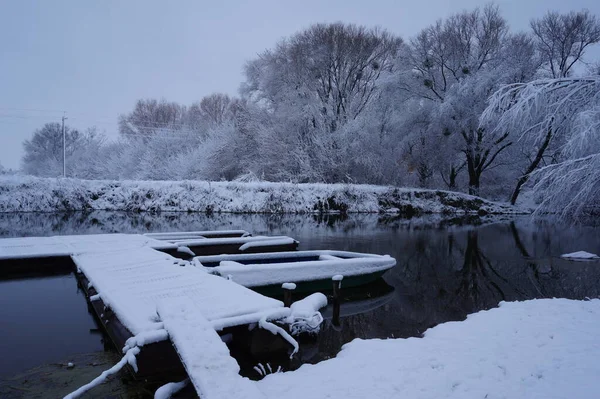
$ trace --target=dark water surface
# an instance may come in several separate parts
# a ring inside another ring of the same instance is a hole
[[[317,339],[305,342],[298,357],[285,368],[294,368],[304,362],[315,362],[335,355],[343,344],[355,338],[378,338],[418,336],[428,328],[443,322],[464,319],[467,314],[497,306],[498,302],[553,297],[582,299],[600,296],[600,262],[569,262],[559,259],[560,254],[582,250],[600,254],[600,227],[573,226],[528,218],[446,219],[434,217],[407,220],[371,215],[356,215],[345,218],[302,215],[213,215],[178,213],[163,213],[159,215],[95,212],[90,214],[0,214],[0,237],[123,232],[147,232],[243,228],[255,234],[283,234],[292,236],[301,242],[300,249],[335,249],[391,255],[397,259],[397,266],[386,274],[381,282],[360,293],[344,292],[356,300],[342,304],[342,321],[337,327],[327,318]],[[34,365],[60,361],[73,353],[83,353],[103,350],[100,337],[89,331],[96,327],[72,276],[0,282],[0,377],[19,372]],[[331,309],[323,311],[326,318]]]
[[[0,281],[0,379],[35,366],[45,363],[59,362],[69,355],[103,350],[102,337],[93,318],[87,311],[87,303],[82,292],[78,290],[76,279],[72,273],[68,275],[5,281]]]

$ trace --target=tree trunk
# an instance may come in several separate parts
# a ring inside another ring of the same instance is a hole
[[[479,196],[480,183],[479,180],[479,175],[474,175],[469,177],[469,193],[470,195]]]
[[[456,188],[456,181],[458,174],[458,170],[453,166],[452,165],[449,176],[448,189],[451,190],[455,190]]]
[[[515,205],[517,199],[519,195],[523,185],[527,182],[529,178],[531,173],[535,170],[543,158],[545,152],[551,140],[552,136],[552,129],[550,128],[547,133],[544,141],[540,147],[534,159],[529,166],[523,176],[519,179],[511,197],[510,201],[511,205]]]
[[[480,173],[478,169],[474,165],[472,160],[468,159],[468,163],[469,185],[469,194],[479,196],[480,180]]]

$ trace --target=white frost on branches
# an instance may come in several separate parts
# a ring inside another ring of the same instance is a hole
[[[549,137],[555,140],[555,153],[545,158],[546,164],[532,173],[533,189],[539,201],[538,213],[550,212],[577,218],[595,214],[600,211],[599,201],[600,197],[600,76],[576,78],[546,79],[504,86],[491,97],[488,107],[482,116],[482,123],[495,121],[497,129],[518,133],[521,139],[529,142],[536,147],[542,146]]]

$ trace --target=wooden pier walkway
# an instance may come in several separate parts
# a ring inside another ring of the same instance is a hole
[[[102,318],[113,312],[117,320],[130,334],[124,342],[123,352],[139,346],[138,365],[140,373],[149,367],[141,362],[147,347],[165,342],[169,347],[172,343],[182,364],[200,396],[207,399],[235,398],[261,398],[255,384],[239,375],[239,366],[218,334],[217,330],[259,322],[271,316],[288,315],[281,301],[266,297],[224,278],[208,274],[186,262],[150,248],[143,248],[91,253],[72,256],[77,268],[84,275],[92,294],[92,301],[101,305],[95,307]]]
[[[269,321],[290,317],[291,311],[281,301],[266,297],[223,277],[213,275],[187,261],[170,255],[167,251],[177,250],[184,242],[202,247],[212,240],[220,243],[263,247],[278,243],[286,245],[297,242],[287,237],[248,237],[244,231],[232,231],[210,238],[198,232],[147,235],[123,234],[18,238],[0,239],[0,260],[30,261],[42,258],[67,257],[76,266],[78,279],[92,307],[113,341],[125,354],[123,360],[109,371],[113,372],[128,363],[140,376],[168,372],[175,358],[179,369],[186,372],[202,399],[241,398],[259,398],[264,397],[253,382],[239,375],[240,368],[217,331],[249,331],[241,326],[257,324],[283,336],[297,348],[297,343],[283,330]],[[73,397],[99,383],[95,380],[75,392]]]
[[[177,245],[167,241],[163,241],[147,236],[136,234],[95,234],[91,235],[73,235],[42,237],[25,237],[0,239],[0,260],[60,257],[64,257],[79,253],[86,253],[110,250],[131,249],[145,247],[161,249],[177,248]]]
[[[239,375],[240,368],[236,361],[230,356],[228,348],[214,329],[212,324],[199,313],[190,302],[178,300],[164,301],[159,308],[159,313],[170,338],[178,353],[189,377],[200,398],[215,399],[226,399],[230,398],[243,399],[254,399],[265,398],[255,383]]]
[[[262,295],[224,278],[208,274],[186,262],[150,248],[139,248],[116,251],[89,253],[74,256],[73,260],[78,268],[85,276],[97,294],[99,299],[116,314],[126,328],[135,335],[161,327],[157,312],[157,307],[161,301],[177,298],[189,302],[197,312],[220,329],[239,324],[248,324],[259,320],[258,313],[284,307],[282,302]],[[237,323],[236,318],[255,314],[253,320]]]
[[[63,258],[82,253],[89,253],[119,250],[133,250],[139,248],[153,248],[176,256],[189,254],[202,255],[211,255],[227,253],[238,253],[267,252],[289,250],[295,250],[299,243],[290,237],[282,236],[252,236],[241,230],[231,230],[221,232],[211,231],[172,233],[132,234],[104,234],[69,236],[32,237],[0,239],[0,266],[10,266],[11,262],[20,265],[29,259],[42,259]]]

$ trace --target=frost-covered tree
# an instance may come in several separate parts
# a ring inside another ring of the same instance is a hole
[[[202,117],[206,120],[213,126],[218,126],[233,119],[233,104],[235,100],[226,94],[218,93],[214,93],[205,97],[200,101],[199,106]]]
[[[102,164],[104,160],[101,155],[106,142],[105,136],[97,131],[96,127],[92,127],[85,130],[74,145],[73,151],[67,157],[67,173],[69,177],[89,179],[99,178]]]
[[[278,170],[272,170],[269,160],[274,158],[268,156],[266,148],[259,149],[260,134],[265,134],[267,123],[264,118],[265,111],[244,100],[235,99],[230,103],[227,119],[220,125],[213,127],[210,131],[208,139],[201,145],[205,148],[203,160],[206,166],[202,168],[202,173],[205,178],[213,180],[232,180],[241,175],[250,174],[257,174],[274,173]],[[287,159],[280,152],[276,158],[280,159]],[[263,143],[269,143],[266,139]],[[289,151],[289,147],[284,150]]]
[[[590,45],[600,42],[600,20],[587,10],[577,12],[571,12],[567,14],[560,14],[556,12],[549,12],[542,18],[532,20],[530,24],[536,41],[538,50],[542,57],[545,66],[552,78],[561,78],[570,76],[576,63],[581,60]]]
[[[414,38],[410,42],[410,50],[409,54],[410,66],[414,72],[414,81],[411,85],[412,89],[422,96],[434,100],[443,100],[446,92],[453,84],[465,77],[475,74],[491,61],[497,60],[502,48],[504,40],[508,32],[508,27],[506,21],[500,14],[498,7],[494,5],[487,5],[483,9],[477,8],[472,11],[466,11],[451,16],[445,20],[439,20],[434,24],[423,30]]]
[[[194,103],[187,108],[182,122],[183,126],[180,126],[181,130],[188,130],[197,134],[206,139],[208,135],[208,131],[228,123],[232,123],[235,116],[236,106],[240,100],[221,93],[214,93],[204,97],[198,102]]]
[[[137,100],[133,111],[119,117],[119,132],[125,137],[149,138],[158,132],[165,132],[182,130],[185,121],[186,111],[186,107],[174,102],[168,102],[164,99],[160,101],[153,99]]]
[[[360,117],[348,123],[334,134],[329,135],[339,149],[332,157],[332,161],[337,165],[338,175],[342,181],[358,183],[383,184],[406,184],[406,180],[401,167],[403,151],[402,133],[400,129],[403,115],[406,111],[405,107],[409,104],[406,100],[406,93],[401,91],[391,85],[386,85],[381,88]],[[332,164],[331,168],[337,168]]]
[[[521,139],[530,142],[537,150],[534,157],[518,182],[512,197],[514,203],[522,187],[530,178],[534,179],[534,189],[541,201],[539,210],[578,216],[600,212],[599,205],[600,195],[600,76],[591,77],[547,79],[509,85],[500,89],[492,96],[488,107],[482,117],[482,121],[495,123],[496,129],[519,132]],[[548,165],[541,167],[545,152],[554,141],[558,142],[556,156],[547,159]]]
[[[47,177],[61,176],[63,169],[63,135],[61,123],[46,123],[43,127],[35,131],[32,138],[23,142],[24,154],[22,161],[22,168],[25,173]],[[95,162],[95,158],[90,156],[90,152],[102,145],[103,138],[96,133],[95,129],[91,129],[83,133],[77,130],[65,125],[67,168],[67,176],[91,177],[94,173],[90,169]]]
[[[408,44],[384,30],[340,23],[314,25],[282,41],[246,64],[240,99],[215,92],[188,106],[164,100],[139,100],[132,111],[119,117],[120,139],[107,144],[88,131],[76,142],[86,151],[70,151],[72,174],[86,178],[256,180],[307,182],[344,182],[407,185],[468,191],[473,194],[503,197],[511,187],[513,203],[530,178],[539,194],[543,187],[558,186],[558,173],[545,172],[583,165],[594,154],[575,151],[576,137],[593,137],[595,117],[591,91],[586,100],[578,97],[584,92],[568,79],[551,88],[541,80],[531,81],[550,74],[559,77],[570,76],[588,48],[600,39],[598,19],[586,11],[562,15],[553,12],[531,23],[532,33],[511,33],[497,6],[492,5],[457,13],[422,30]],[[31,170],[50,175],[61,174],[61,150],[53,161],[27,161]],[[597,69],[590,67],[590,75],[600,76]],[[486,109],[489,97],[494,93],[491,106]],[[574,137],[576,131],[588,133]]]
[[[509,34],[506,22],[500,15],[497,7],[490,5],[482,9],[456,14],[425,29],[411,41],[408,54],[412,70],[403,72],[401,77],[408,92],[413,93],[416,105],[406,108],[416,116],[404,119],[409,122],[404,128],[410,132],[406,137],[406,146],[413,170],[418,173],[420,185],[424,185],[424,180],[438,178],[437,182],[431,181],[436,187],[442,182],[448,189],[457,189],[460,173],[466,172],[468,189],[471,194],[479,194],[483,173],[500,165],[499,158],[513,143],[508,131],[498,132],[478,123],[485,106],[487,98],[504,83],[527,81],[535,74],[539,65],[531,39],[525,34]]]
[[[281,104],[301,106],[307,106],[309,122],[315,125],[323,124],[328,130],[332,131],[349,119],[354,119],[364,110],[374,93],[377,81],[384,71],[388,71],[393,65],[392,61],[401,43],[401,39],[392,35],[384,30],[367,28],[350,24],[336,23],[332,24],[317,24],[277,44],[274,49],[265,51],[256,59],[248,63],[245,69],[247,79],[242,90],[252,98],[263,101],[272,109],[278,109]]]
[[[263,148],[260,152],[262,159],[271,166],[266,174],[297,181],[340,181],[346,178],[341,168],[337,167],[343,156],[346,140],[338,130],[364,113],[370,103],[376,96],[377,84],[381,77],[393,68],[393,59],[401,43],[400,39],[382,30],[337,23],[333,24],[317,24],[279,43],[274,49],[266,51],[246,65],[246,81],[241,89],[244,97],[259,107],[264,127],[257,130],[255,136]]]
[[[587,71],[589,75],[600,75],[600,61],[596,62],[595,62],[588,66]]]
[[[458,166],[452,165],[455,171],[464,164],[468,177],[469,194],[479,195],[482,174],[495,164],[499,155],[512,144],[509,131],[491,130],[485,126],[480,125],[479,118],[485,107],[485,102],[488,96],[492,94],[498,83],[499,73],[495,68],[488,71],[480,72],[456,84],[447,94],[446,99],[439,108],[437,116],[437,122],[447,144],[456,149],[464,156],[462,165]]]
[[[416,117],[406,118],[405,130],[412,132],[406,136],[406,157],[409,161],[409,171],[418,174],[420,186],[429,185],[426,181],[438,176],[448,189],[456,189],[459,172],[465,170],[469,171],[469,190],[473,193],[479,193],[480,176],[496,158],[490,147],[483,148],[483,142],[487,140],[487,135],[477,127],[477,121],[487,94],[490,90],[490,81],[482,87],[483,81],[479,76],[482,71],[489,74],[490,64],[499,64],[508,35],[508,28],[497,7],[490,5],[480,9],[458,13],[444,20],[440,20],[422,31],[410,41],[407,54],[408,69],[401,71],[400,79],[404,82],[406,90],[414,95],[417,105],[409,107]],[[506,148],[504,143],[497,148],[500,152]]]

